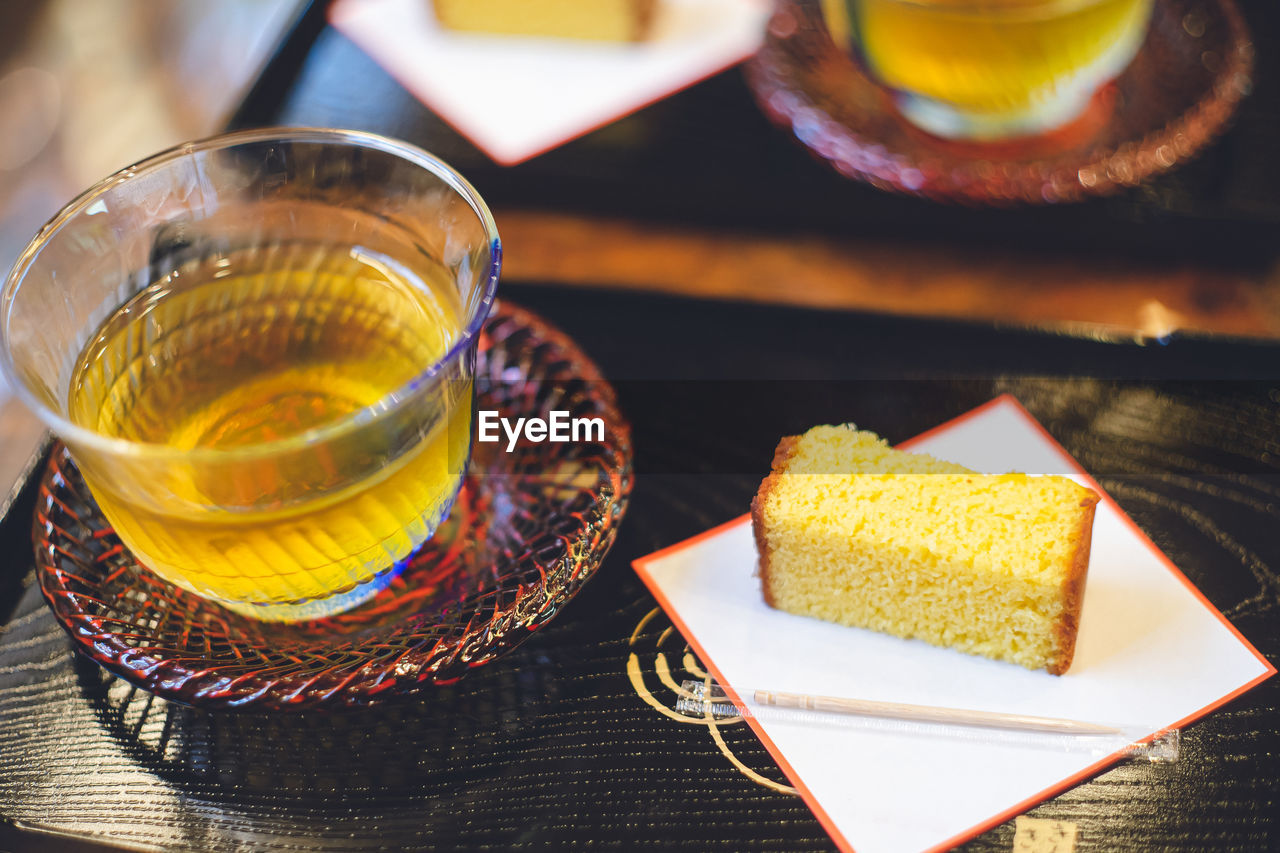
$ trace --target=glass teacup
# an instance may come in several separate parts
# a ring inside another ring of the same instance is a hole
[[[97,184],[51,220],[21,255],[0,296],[0,365],[28,405],[68,445],[106,519],[141,563],[164,579],[243,614],[274,621],[318,618],[345,610],[375,595],[446,516],[459,490],[470,452],[475,348],[495,295],[502,252],[493,218],[476,191],[447,165],[411,145],[365,133],[312,129],[269,129],[234,133],[160,153]]]
[[[1130,65],[1144,39],[1154,0],[823,0],[824,15],[835,39],[854,48],[871,73],[892,92],[901,114],[918,127],[943,138],[988,141],[1043,133],[1065,125],[1083,113],[1096,91]]]

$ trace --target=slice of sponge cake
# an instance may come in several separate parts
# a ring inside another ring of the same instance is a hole
[[[751,508],[765,602],[788,612],[920,640],[1061,675],[1073,658],[1088,563],[1096,494],[1066,478],[1020,474],[984,475],[932,457],[893,450],[875,434],[847,426],[817,426],[801,436],[783,438]]]

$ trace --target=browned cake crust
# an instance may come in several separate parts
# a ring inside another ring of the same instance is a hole
[[[1084,509],[1079,526],[1075,535],[1076,549],[1065,579],[1062,592],[1065,603],[1063,614],[1056,626],[1058,657],[1045,666],[1048,672],[1055,675],[1066,673],[1072,662],[1076,643],[1090,557],[1092,530],[1098,495],[1091,492],[1088,496],[1082,499],[1080,505]]]
[[[657,0],[631,0],[635,14],[635,26],[632,37],[633,41],[642,41],[648,38],[651,31],[656,9]]]
[[[769,566],[772,553],[766,539],[764,525],[764,504],[770,492],[785,468],[794,452],[800,436],[786,436],[781,439],[776,449],[770,472],[763,480],[751,505],[751,520],[758,553],[758,565],[764,601],[771,607],[775,606],[771,592],[769,577]]]

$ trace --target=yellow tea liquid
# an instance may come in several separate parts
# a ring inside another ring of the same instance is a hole
[[[824,0],[824,8],[837,38],[842,29],[850,33],[870,69],[885,84],[903,93],[937,102],[978,117],[1022,117],[1028,128],[1044,129],[1074,117],[1097,87],[1119,74],[1130,61],[1144,38],[1152,0]]]
[[[108,318],[85,347],[72,376],[69,410],[74,421],[101,434],[183,451],[153,482],[135,482],[141,470],[84,468],[87,483],[120,537],[145,566],[184,588],[221,600],[234,609],[264,618],[304,618],[310,614],[304,606],[273,608],[270,603],[297,603],[376,591],[372,583],[431,534],[456,493],[469,448],[471,381],[445,383],[424,399],[404,386],[444,355],[460,333],[460,309],[452,288],[433,286],[359,250],[294,244],[191,264],[140,292]],[[356,427],[325,430],[345,417],[377,403],[399,389],[405,390],[405,411]]]

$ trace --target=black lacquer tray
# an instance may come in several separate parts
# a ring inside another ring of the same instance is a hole
[[[365,709],[275,714],[196,710],[157,699],[78,656],[42,598],[30,558],[34,479],[0,525],[0,850],[196,849],[385,850],[524,849],[829,850],[831,842],[746,727],[675,720],[668,679],[700,665],[629,568],[631,560],[742,514],[780,437],[819,422],[854,420],[898,442],[1007,391],[1014,393],[1272,663],[1280,657],[1280,544],[1274,534],[1280,484],[1274,445],[1280,429],[1280,346],[1225,341],[1110,342],[943,323],[522,286],[518,298],[569,334],[611,379],[633,430],[638,474],[626,523],[594,580],[548,625],[501,659],[419,697]],[[425,146],[464,172],[491,204],[791,233],[817,231],[875,239],[907,238],[1253,263],[1273,260],[1280,196],[1278,7],[1269,0],[1237,0],[1256,43],[1255,86],[1226,134],[1191,162],[1139,189],[1083,203],[1014,211],[945,208],[839,179],[760,112],[736,68],[515,169],[498,168],[407,94],[351,43],[325,25],[325,3],[316,0],[246,100],[233,123],[339,125],[389,133]],[[1125,763],[1029,812],[1074,823],[1080,851],[1266,849],[1280,848],[1280,825],[1270,805],[1280,796],[1280,679],[1272,679],[1185,731],[1182,762],[1173,769]],[[966,850],[1008,852],[1015,830],[1011,821],[967,843]]]
[[[777,437],[819,422],[853,420],[899,442],[1006,391],[1016,394],[1226,616],[1274,663],[1280,650],[1280,545],[1274,536],[1280,479],[1274,446],[1280,427],[1280,346],[1175,338],[1165,342],[1109,342],[955,324],[531,287],[520,298],[571,336],[610,378],[633,428],[637,476],[626,524],[593,581],[524,644],[452,685],[372,708],[284,714],[191,709],[155,698],[78,656],[41,597],[30,558],[29,521],[37,493],[31,485],[0,529],[0,815],[29,829],[0,828],[0,850],[49,849],[68,844],[28,831],[39,827],[104,844],[165,849],[267,849],[286,845],[293,850],[656,848],[796,851],[832,849],[829,840],[746,727],[683,722],[668,715],[675,697],[663,680],[699,666],[629,567],[631,560],[742,514],[766,467]],[[1080,851],[1268,849],[1280,844],[1280,828],[1272,811],[1280,736],[1280,681],[1272,679],[1187,729],[1178,766],[1122,764],[1032,810],[1031,815],[1076,823]],[[969,842],[967,850],[1008,851],[1014,830],[1011,821]]]

